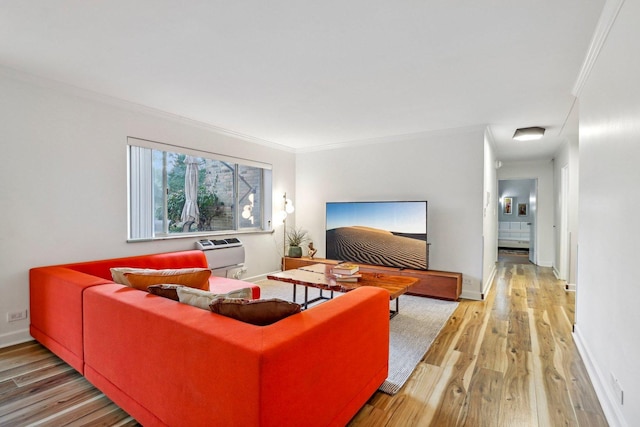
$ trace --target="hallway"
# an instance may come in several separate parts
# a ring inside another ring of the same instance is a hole
[[[498,264],[496,277],[485,302],[463,300],[401,392],[394,396],[376,393],[352,421],[351,426],[510,426],[607,426],[606,420],[572,336],[575,294],[563,290],[564,282],[556,280],[551,268],[541,268],[529,263],[527,256],[502,255]]]

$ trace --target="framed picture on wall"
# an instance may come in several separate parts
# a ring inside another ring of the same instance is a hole
[[[527,216],[527,204],[525,203],[519,203],[518,206],[518,216]]]
[[[505,197],[503,200],[503,213],[506,214],[512,214],[512,211],[513,201],[512,197]]]

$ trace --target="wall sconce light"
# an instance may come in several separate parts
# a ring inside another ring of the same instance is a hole
[[[527,128],[517,128],[513,136],[513,139],[521,141],[525,141],[541,139],[545,132],[545,128],[539,127],[531,127]]]

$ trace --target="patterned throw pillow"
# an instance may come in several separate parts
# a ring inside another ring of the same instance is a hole
[[[207,310],[209,309],[209,305],[216,299],[221,298],[243,298],[248,299],[252,298],[252,288],[244,288],[232,291],[225,294],[217,294],[210,292],[186,287],[177,288],[177,294],[180,302]]]
[[[178,284],[200,289],[208,289],[209,284],[208,280],[211,275],[211,270],[204,268],[164,269],[159,270],[153,269],[140,269],[134,268],[122,267],[120,268],[111,268],[112,277],[115,282],[142,290],[147,290],[148,286],[159,284]]]
[[[271,324],[301,311],[301,305],[276,298],[272,299],[260,299],[256,300],[238,299],[226,299],[220,298],[213,301],[209,307],[212,312],[241,321],[259,326],[263,326]]]

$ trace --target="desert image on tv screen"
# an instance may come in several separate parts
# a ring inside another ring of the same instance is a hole
[[[326,258],[359,263],[420,270],[428,270],[427,217],[427,201],[413,202],[329,202],[326,206]]]

